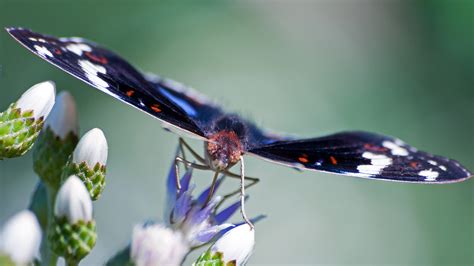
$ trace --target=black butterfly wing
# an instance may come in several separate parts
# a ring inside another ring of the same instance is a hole
[[[224,117],[243,124],[246,130],[247,143],[248,149],[259,146],[265,145],[283,140],[287,140],[290,138],[280,135],[265,131],[260,128],[253,123],[235,114],[226,113],[222,108],[222,107],[203,95],[193,89],[173,80],[161,77],[154,74],[145,74],[147,81],[154,86],[154,88],[175,104],[179,106],[196,122],[203,132],[207,132],[213,129],[215,122]]]
[[[66,72],[96,88],[163,121],[186,132],[199,137],[204,137],[204,134],[193,119],[178,105],[171,101],[160,91],[155,89],[153,85],[148,82],[143,75],[125,60],[116,54],[82,38],[58,38],[37,33],[21,28],[7,28],[8,33],[29,50],[35,54]]]
[[[195,121],[198,127],[204,132],[208,131],[213,125],[214,121],[225,114],[221,107],[205,96],[196,91],[192,88],[184,85],[176,81],[153,74],[145,74],[144,76],[153,87],[156,92],[161,94],[174,104],[178,106],[190,117]]]
[[[426,183],[446,183],[462,181],[470,177],[472,173],[455,161],[447,158],[420,151],[395,138],[364,132],[344,132],[317,138],[299,140],[281,141],[249,150],[250,153],[271,161],[300,168],[368,178],[403,182]]]

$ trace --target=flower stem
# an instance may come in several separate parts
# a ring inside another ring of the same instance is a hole
[[[54,219],[54,203],[57,192],[57,189],[49,185],[46,185],[47,199],[47,205],[48,203],[47,210],[48,213],[47,218],[47,225],[44,232],[41,247],[41,260],[43,266],[56,266],[58,257],[52,250],[51,247],[51,243],[49,243],[48,238],[49,231],[52,228]]]
[[[78,261],[71,259],[67,259],[66,257],[65,262],[65,264],[68,266],[76,266],[78,265]]]

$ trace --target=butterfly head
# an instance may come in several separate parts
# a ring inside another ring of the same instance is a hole
[[[234,131],[226,130],[222,130],[210,136],[209,140],[206,144],[207,155],[210,166],[215,170],[222,171],[236,164],[240,159],[240,157],[243,153],[243,147],[239,137]]]

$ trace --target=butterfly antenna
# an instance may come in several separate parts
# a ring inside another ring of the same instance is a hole
[[[253,230],[254,226],[250,220],[248,218],[245,211],[245,165],[244,161],[243,156],[240,156],[240,164],[241,176],[240,193],[241,213],[244,220]]]

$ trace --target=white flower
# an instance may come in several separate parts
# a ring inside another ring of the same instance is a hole
[[[86,133],[80,140],[73,153],[72,161],[77,164],[79,164],[82,162],[86,162],[89,167],[94,167],[98,162],[102,165],[106,164],[108,152],[108,148],[107,141],[102,131],[102,130],[95,128]]]
[[[47,81],[45,82],[39,83],[33,86],[24,93],[16,103],[16,107],[20,108],[22,112],[30,110],[33,110],[33,115],[35,119],[42,117],[46,118],[50,112],[55,102],[55,83],[51,81]]]
[[[180,265],[188,252],[189,252],[189,247],[181,232],[175,231],[160,224],[156,224],[148,225],[147,224],[134,226],[131,247],[130,256],[135,265],[140,266],[144,266],[165,265],[169,266]]]
[[[223,259],[225,263],[235,260],[238,265],[245,265],[251,254],[253,250],[255,241],[255,232],[248,224],[244,223],[244,224],[238,226],[225,233],[222,237],[217,240],[215,244],[211,248],[212,253],[219,252],[223,253]]]
[[[38,222],[34,214],[30,210],[25,210],[10,218],[5,224],[0,236],[0,253],[3,252],[10,256],[11,259],[16,263],[20,265],[24,265],[33,261],[34,257],[38,255],[41,241],[41,230]]]
[[[78,133],[78,127],[76,105],[74,99],[70,93],[66,91],[63,91],[58,94],[56,98],[56,102],[48,118],[45,123],[45,129],[48,125],[54,133],[58,136],[63,139],[71,132],[77,135]]]
[[[69,177],[59,190],[56,199],[54,211],[55,216],[60,218],[63,217],[67,217],[69,223],[74,224],[81,220],[86,222],[92,220],[92,202],[88,191],[82,181],[78,177],[73,175],[74,176]]]

